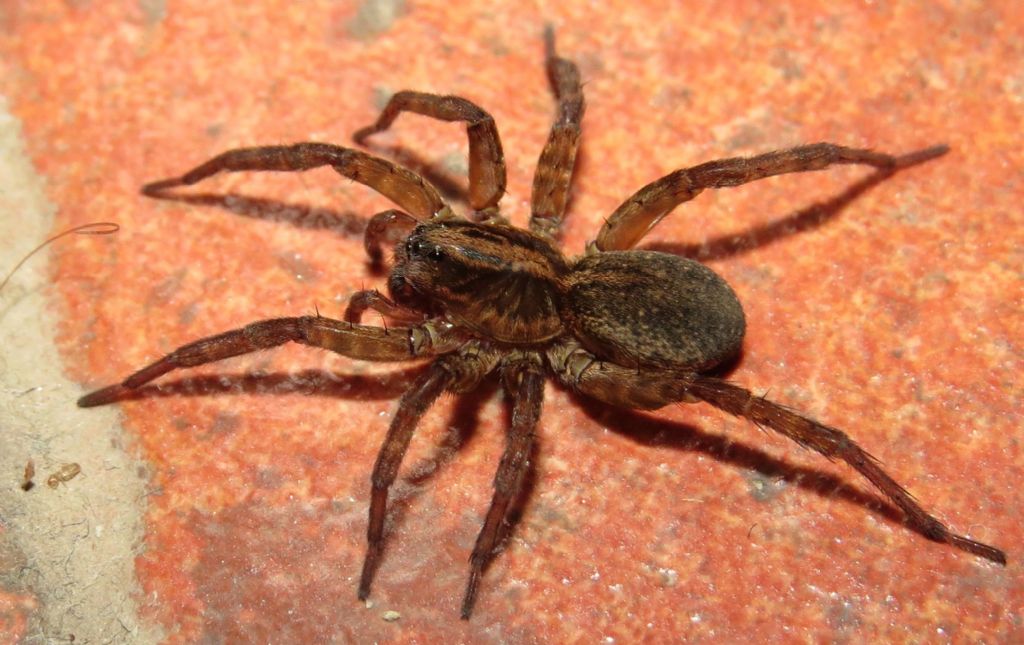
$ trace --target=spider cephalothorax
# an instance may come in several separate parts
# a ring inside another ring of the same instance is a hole
[[[79,406],[103,405],[176,368],[198,365],[294,341],[369,361],[433,360],[402,397],[372,472],[367,553],[358,590],[359,598],[367,597],[381,551],[387,497],[419,418],[443,391],[468,391],[497,371],[514,404],[507,445],[495,478],[495,492],[473,552],[461,616],[470,616],[480,576],[499,544],[503,522],[527,472],[547,374],[576,392],[616,406],[650,409],[681,401],[704,401],[778,432],[833,459],[842,459],[861,473],[907,515],[907,522],[929,538],[1004,564],[1003,551],[953,533],[927,512],[847,435],[707,373],[739,351],[745,329],[744,313],[732,289],[710,269],[690,259],[633,248],[664,215],[705,189],[734,186],[773,175],[822,169],[833,164],[865,164],[885,175],[946,153],[945,145],[897,156],[821,143],[744,158],[723,159],[676,171],[638,190],[609,217],[582,258],[566,259],[555,243],[565,209],[579,138],[584,103],[576,65],[555,55],[553,34],[546,32],[546,66],[558,104],[558,113],[535,173],[529,230],[509,226],[496,210],[506,184],[503,152],[493,119],[484,110],[463,98],[408,92],[394,95],[375,124],[356,133],[357,142],[388,127],[399,113],[408,111],[447,121],[464,121],[468,129],[471,220],[457,216],[428,182],[411,171],[363,152],[320,142],[231,150],[211,159],[183,176],[146,185],[144,193],[161,197],[168,188],[192,184],[222,171],[300,171],[324,165],[389,197],[403,209],[386,211],[371,218],[364,239],[372,262],[381,263],[383,243],[400,233],[386,296],[376,291],[357,292],[351,299],[343,321],[316,316],[264,320],[184,346],[114,385],[81,397]],[[361,315],[371,309],[393,321],[387,328],[360,324]]]

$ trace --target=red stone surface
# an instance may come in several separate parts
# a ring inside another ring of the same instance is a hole
[[[106,384],[185,342],[265,317],[312,313],[340,316],[350,292],[384,282],[367,271],[361,249],[361,222],[387,202],[332,173],[232,176],[209,181],[194,191],[268,200],[216,199],[213,205],[150,201],[137,195],[142,183],[179,173],[229,147],[306,140],[348,142],[349,133],[375,118],[382,94],[405,88],[464,95],[492,111],[501,132],[510,169],[505,214],[525,222],[531,174],[554,110],[543,72],[540,30],[547,20],[557,27],[560,50],[581,66],[589,106],[565,247],[577,253],[618,203],[641,185],[683,165],[821,140],[899,152],[945,141],[951,154],[877,185],[832,216],[800,210],[840,195],[866,174],[851,168],[764,181],[741,189],[704,194],[659,225],[647,245],[697,253],[732,283],[745,304],[750,328],[743,356],[731,378],[848,431],[929,509],[958,530],[1008,550],[1006,569],[924,539],[884,511],[867,484],[850,471],[705,407],[677,406],[648,415],[606,410],[549,386],[530,498],[508,547],[487,573],[472,622],[456,619],[469,556],[487,502],[507,420],[499,399],[446,400],[425,417],[393,503],[390,537],[367,610],[354,596],[363,550],[369,470],[407,373],[290,347],[167,377],[168,387],[122,405],[126,431],[152,467],[152,495],[140,501],[149,528],[137,564],[146,619],[164,625],[171,643],[218,635],[237,641],[441,642],[828,641],[1024,641],[1021,511],[1022,315],[1022,22],[1011,2],[841,4],[804,0],[771,8],[746,2],[672,4],[614,3],[544,11],[517,4],[416,2],[376,30],[366,12],[388,3],[266,2],[225,5],[192,2],[6,3],[1,7],[0,79],[60,212],[57,227],[111,219],[123,229],[108,245],[67,245],[53,252],[66,369],[88,388]],[[381,138],[459,173],[466,147],[460,128],[405,116]]]
[[[11,642],[16,642],[25,636],[29,615],[36,609],[37,605],[35,598],[29,595],[4,592],[0,592],[0,634],[5,640],[9,638]]]

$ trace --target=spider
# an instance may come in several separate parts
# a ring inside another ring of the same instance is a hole
[[[325,166],[388,197],[400,207],[371,217],[363,239],[372,264],[382,264],[384,245],[399,237],[387,282],[388,296],[374,290],[354,293],[342,321],[314,315],[263,320],[187,344],[115,384],[81,397],[79,407],[109,404],[166,373],[296,341],[364,361],[431,360],[401,398],[372,471],[366,551],[357,596],[366,599],[382,552],[387,499],[419,419],[443,392],[465,393],[496,372],[513,403],[507,442],[494,479],[494,493],[472,553],[460,617],[469,619],[482,575],[503,539],[507,517],[528,471],[548,374],[567,389],[614,406],[650,410],[672,403],[704,401],[852,466],[906,514],[906,522],[928,538],[1005,565],[1005,552],[954,533],[929,513],[866,452],[845,434],[714,375],[713,368],[738,355],[745,332],[745,316],[736,295],[722,278],[695,260],[635,248],[651,228],[676,207],[706,189],[736,186],[774,175],[819,170],[837,164],[864,164],[884,175],[943,155],[949,148],[939,145],[898,156],[822,142],[745,158],[723,159],[677,170],[641,188],[610,215],[582,257],[568,258],[555,246],[566,207],[580,136],[584,101],[577,65],[557,54],[551,28],[544,35],[546,68],[558,112],[535,171],[528,230],[511,226],[497,210],[507,182],[502,147],[492,115],[464,98],[405,91],[393,95],[375,123],[354,133],[357,144],[388,128],[403,111],[467,125],[471,217],[457,216],[430,183],[410,170],[361,151],[322,142],[228,150],[178,177],[146,184],[141,191],[148,196],[166,197],[169,189],[194,184],[223,171],[300,171]],[[374,310],[397,326],[378,327],[359,324],[365,312]]]

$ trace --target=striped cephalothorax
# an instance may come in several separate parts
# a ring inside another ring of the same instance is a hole
[[[381,158],[324,142],[228,150],[179,177],[147,184],[144,194],[165,198],[167,189],[195,183],[222,171],[300,171],[324,165],[385,195],[401,207],[372,217],[364,239],[372,263],[382,263],[384,244],[398,236],[386,296],[374,290],[353,294],[343,321],[317,316],[268,319],[183,346],[118,383],[80,398],[83,407],[110,403],[173,369],[198,365],[294,341],[370,361],[432,360],[401,398],[372,473],[367,550],[357,595],[366,599],[381,552],[387,497],[418,420],[442,391],[469,391],[491,373],[498,373],[514,404],[506,450],[496,473],[494,495],[474,548],[461,614],[470,617],[480,576],[499,545],[507,513],[527,472],[547,374],[572,391],[618,406],[653,409],[679,401],[703,401],[778,432],[833,459],[841,459],[861,473],[906,514],[906,522],[923,535],[999,563],[1006,563],[1003,551],[956,534],[930,515],[870,456],[841,431],[819,423],[709,373],[739,352],[745,329],[744,313],[734,292],[718,275],[694,260],[633,248],[661,218],[705,189],[739,185],[772,175],[822,169],[834,164],[863,164],[877,168],[877,181],[900,169],[943,155],[948,148],[937,146],[898,156],[820,143],[743,158],[724,159],[678,170],[641,188],[610,215],[582,257],[567,259],[555,244],[567,203],[584,106],[579,74],[573,63],[556,55],[552,31],[546,32],[546,67],[557,102],[557,115],[535,173],[528,230],[510,226],[497,212],[505,187],[505,160],[495,124],[489,114],[466,99],[405,91],[394,94],[375,124],[355,133],[357,143],[388,127],[402,111],[466,123],[469,136],[469,218],[459,217],[424,178]],[[360,324],[363,313],[374,310],[393,323],[385,327]]]
[[[418,225],[396,249],[394,266],[389,283],[389,291],[397,303],[415,307],[415,303],[427,301],[435,304],[447,319],[483,338],[512,346],[537,348],[564,334],[560,303],[564,280],[569,271],[568,263],[550,241],[528,231],[502,224],[482,224],[468,221],[443,219]]]

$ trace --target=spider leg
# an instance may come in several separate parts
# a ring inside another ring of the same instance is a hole
[[[440,95],[409,91],[402,91],[393,95],[374,124],[357,131],[353,136],[356,143],[363,144],[368,137],[389,128],[401,112],[412,112],[444,121],[466,121],[469,143],[469,200],[473,210],[480,211],[495,207],[504,193],[506,185],[506,172],[502,147],[495,123],[491,115],[475,104],[461,97]]]
[[[498,353],[467,345],[459,355],[445,355],[436,360],[402,397],[378,456],[371,477],[372,488],[367,531],[368,545],[358,589],[358,598],[363,600],[367,599],[382,549],[388,492],[395,479],[419,419],[444,390],[462,392],[471,389],[495,367]]]
[[[355,293],[350,299],[344,315],[345,320],[350,323],[359,323],[363,314],[370,309],[399,322],[413,324],[422,322],[423,314],[403,307],[393,301],[376,290],[363,290]]]
[[[382,247],[386,244],[394,244],[400,239],[400,235],[407,234],[419,222],[410,215],[400,210],[392,209],[378,213],[371,218],[367,224],[364,235],[364,246],[373,268],[380,268],[383,263],[383,252]]]
[[[552,89],[558,104],[557,115],[536,167],[532,191],[530,228],[533,232],[555,237],[560,229],[568,198],[570,185],[581,134],[580,125],[585,108],[578,68],[572,61],[556,56],[554,30],[549,25],[545,30],[546,67]]]
[[[686,400],[689,381],[686,375],[648,368],[628,367],[601,360],[574,341],[557,344],[547,350],[546,359],[556,378],[566,387],[616,407],[651,410],[660,408],[668,404]]]
[[[417,423],[429,407],[451,383],[453,377],[440,362],[436,362],[403,394],[375,463],[371,478],[372,488],[367,531],[368,544],[358,588],[358,598],[363,601],[368,597],[370,588],[377,566],[383,543],[383,532],[388,492],[397,475],[399,467],[408,447]]]
[[[316,316],[306,316],[264,320],[252,323],[244,327],[189,343],[136,372],[120,383],[97,390],[78,399],[78,407],[90,407],[114,402],[127,393],[175,369],[196,366],[280,345],[290,341],[333,351],[352,358],[374,361],[400,361],[450,351],[458,341],[426,323],[418,327],[385,329],[354,324]]]
[[[191,185],[220,172],[257,171],[303,171],[328,165],[341,175],[370,187],[388,198],[419,219],[427,219],[450,210],[433,186],[415,173],[388,161],[363,152],[327,143],[306,142],[288,145],[233,149],[220,154],[198,166],[181,176],[150,183],[143,187],[142,192],[150,197],[160,197],[168,189],[184,185]]]
[[[885,174],[939,157],[949,151],[946,145],[934,146],[899,156],[895,156],[864,149],[849,148],[828,143],[817,143],[745,158],[722,159],[675,171],[643,187],[618,207],[606,221],[594,242],[598,251],[631,249],[665,216],[680,204],[691,199],[705,189],[737,186],[774,175],[819,170],[835,164],[861,164],[875,167]]]
[[[908,522],[931,540],[952,545],[960,549],[1001,564],[1006,565],[1006,555],[1002,550],[953,533],[938,520],[923,509],[909,493],[883,470],[877,461],[842,432],[812,420],[764,398],[755,396],[745,389],[716,378],[695,376],[687,389],[690,394],[736,416],[744,417],[759,425],[775,430],[805,447],[812,448],[830,459],[841,459],[858,471],[904,512]]]
[[[482,573],[493,557],[509,506],[519,493],[524,477],[530,466],[529,460],[535,437],[534,432],[540,416],[543,398],[544,377],[542,373],[528,369],[524,369],[517,374],[519,382],[515,386],[512,421],[506,447],[494,479],[494,494],[483,525],[476,541],[470,560],[470,573],[461,609],[461,617],[468,620],[473,607]]]

